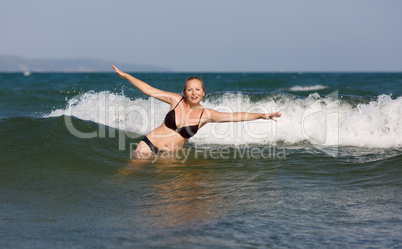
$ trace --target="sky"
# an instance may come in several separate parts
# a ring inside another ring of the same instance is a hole
[[[116,64],[127,63],[161,66],[177,72],[273,72],[292,71],[303,72],[314,71],[318,72],[343,71],[402,71],[402,0],[327,0],[262,0],[213,0],[194,1],[184,0],[154,1],[116,0],[110,1],[96,0],[20,0],[2,1],[0,12],[0,55],[15,55],[38,59],[89,58],[111,61]]]

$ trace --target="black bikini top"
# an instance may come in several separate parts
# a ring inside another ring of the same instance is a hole
[[[189,138],[193,136],[197,133],[201,119],[204,109],[202,111],[199,122],[197,125],[188,126],[177,128],[177,126],[175,120],[175,109],[178,105],[184,98],[184,96],[176,105],[173,109],[168,112],[165,118],[164,123],[167,127],[177,132],[184,138]]]

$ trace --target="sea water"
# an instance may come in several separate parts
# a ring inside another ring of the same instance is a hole
[[[402,73],[201,73],[207,92],[201,104],[205,107],[224,112],[282,112],[278,121],[258,120],[248,122],[206,124],[179,152],[163,154],[151,161],[130,161],[132,151],[145,134],[161,124],[170,107],[162,102],[144,95],[128,82],[111,73],[97,74],[33,74],[26,76],[22,74],[0,74],[0,248],[148,248],[260,248],[271,247],[286,248],[337,247],[358,248],[397,248],[402,246],[402,168]],[[185,79],[191,75],[183,73],[137,73],[133,75],[160,89],[181,94]]]

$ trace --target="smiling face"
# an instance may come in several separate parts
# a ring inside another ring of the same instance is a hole
[[[192,105],[199,104],[199,103],[204,95],[205,95],[205,91],[204,86],[202,81],[196,78],[185,81],[186,82],[185,87],[183,91],[184,96],[187,98],[189,104]]]

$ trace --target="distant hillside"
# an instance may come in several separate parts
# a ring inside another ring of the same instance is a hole
[[[69,59],[34,59],[8,55],[0,55],[0,72],[23,72],[27,71],[32,72],[110,72],[113,70],[110,65],[114,64],[124,71],[131,72],[170,72],[170,69],[161,67],[137,64],[130,64],[114,62],[110,62],[101,60],[85,58]]]

